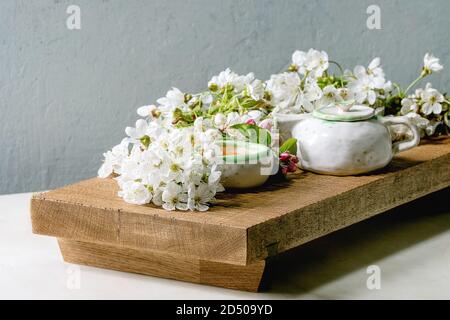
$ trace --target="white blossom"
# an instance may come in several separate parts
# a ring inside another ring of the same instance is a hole
[[[401,101],[402,107],[400,113],[404,115],[410,112],[416,113],[421,112],[426,116],[433,114],[438,115],[442,112],[442,105],[445,101],[445,97],[437,90],[432,87],[431,83],[427,83],[425,88],[416,89],[414,94],[410,95]]]
[[[432,88],[430,83],[428,83],[425,88],[425,89],[422,93],[421,91],[421,96],[420,96],[423,102],[422,109],[421,107],[422,112],[426,115],[428,115],[432,113],[436,114],[440,114],[442,110],[442,106],[441,103],[445,100],[443,95],[438,91],[436,89]]]
[[[223,132],[229,132],[229,131],[233,125],[242,123],[244,122],[239,113],[235,112],[231,112],[226,115],[222,113],[219,113],[215,115],[214,120],[214,124],[216,128]]]
[[[154,105],[146,105],[148,106],[143,106],[137,109],[137,114],[142,117],[151,117],[153,112],[157,110],[157,107]]]
[[[402,99],[401,104],[402,106],[400,112],[403,115],[405,115],[410,112],[417,112],[419,109],[419,107],[415,98],[413,97],[410,97]]]
[[[373,105],[377,99],[379,90],[388,90],[392,87],[390,82],[386,82],[384,73],[380,65],[380,59],[375,57],[371,62],[367,68],[360,66],[356,66],[353,71],[353,74],[349,77],[350,83],[349,81],[348,87],[355,99],[359,103],[363,103],[367,102],[369,105]]]
[[[384,72],[380,65],[381,65],[381,61],[379,57],[376,57],[370,62],[366,72],[368,75],[372,75],[376,78],[380,79],[380,80],[385,78]]]
[[[352,91],[345,87],[343,88],[339,88],[338,91],[339,95],[342,99],[343,100],[354,100],[354,95]]]
[[[246,75],[239,75],[227,68],[227,69],[219,73],[219,75],[213,76],[211,80],[208,83],[208,87],[217,86],[218,88],[222,88],[229,84],[233,86],[235,92],[239,93],[243,91],[247,85],[251,84],[255,78],[253,72]]]
[[[176,108],[184,108],[185,104],[185,94],[182,92],[177,88],[172,88],[172,89],[168,91],[165,97],[160,98],[156,101],[160,104],[160,109],[165,112],[171,112]]]
[[[285,72],[286,73],[276,74],[272,75],[266,84],[266,89],[270,95],[270,102],[276,107],[278,111],[288,113],[295,103],[295,100],[300,90],[300,86],[301,80],[297,73]],[[298,112],[301,110],[294,110]]]
[[[427,119],[416,113],[411,112],[406,115],[406,117],[408,117],[412,124],[413,124],[419,129],[420,135],[421,137],[425,136],[426,132],[425,131],[430,121]],[[405,129],[407,128],[405,126],[401,126]]]
[[[270,102],[275,106],[275,110],[272,112],[287,113],[311,112],[315,107],[314,102],[319,100],[322,96],[322,91],[314,79],[310,79],[305,81],[303,90],[301,87],[301,80],[298,74],[290,72],[292,73],[285,73],[274,75],[267,81],[266,88],[270,95]]]
[[[207,183],[201,183],[197,186],[193,185],[193,184],[189,187],[188,192],[187,208],[191,210],[205,211],[209,209],[208,208],[207,204],[214,198],[214,194],[211,189]]]
[[[305,84],[304,89],[299,91],[296,102],[296,105],[300,106],[304,111],[308,112],[312,112],[316,107],[315,102],[320,100],[323,96],[323,92],[315,81],[309,82],[307,81]]]
[[[443,67],[440,63],[438,58],[429,53],[426,53],[424,57],[424,69],[425,73],[428,73],[437,72],[443,69]]]
[[[127,181],[121,185],[121,189],[118,194],[121,197],[127,202],[132,204],[141,205],[149,203],[152,199],[152,195],[146,187],[142,183],[134,181]]]
[[[187,203],[188,198],[187,193],[180,185],[173,182],[169,182],[164,189],[162,193],[163,207],[166,211],[167,210],[171,211],[176,209],[181,210],[188,210]]]
[[[140,119],[136,121],[135,127],[128,127],[125,129],[125,133],[134,141],[136,141],[140,139],[146,135],[147,133],[147,129],[149,128],[148,123],[145,119]]]
[[[319,51],[311,48],[306,52],[300,51],[298,50],[293,53],[292,58],[292,64],[296,67],[298,72],[303,75],[307,74],[313,77],[319,77],[323,75],[324,71],[328,69],[329,65],[328,56],[325,51]]]
[[[205,210],[217,192],[223,191],[220,181],[221,171],[217,170],[215,163],[217,159],[215,147],[215,142],[222,137],[220,131],[213,127],[212,121],[199,117],[192,127],[178,128],[171,126],[166,126],[164,119],[137,120],[136,127],[129,127],[126,131],[129,137],[124,139],[120,145],[105,153],[105,160],[99,171],[99,177],[108,177],[113,173],[117,174],[116,180],[120,189],[118,195],[123,198],[126,202],[140,205],[150,203],[162,207],[167,210]],[[190,202],[191,206],[188,205],[188,194],[189,188],[195,193],[194,202]],[[135,143],[145,135],[149,136],[148,145]]]
[[[261,80],[257,79],[254,80],[254,81],[248,84],[246,84],[246,89],[248,93],[249,96],[253,99],[257,101],[263,99],[265,89],[264,84]]]
[[[340,91],[332,85],[328,85],[323,88],[323,93],[322,97],[318,102],[318,106],[321,107],[327,106],[332,103],[339,102],[343,101],[344,100],[340,93]]]
[[[120,144],[112,148],[112,150],[107,152],[103,154],[104,158],[104,162],[98,171],[98,176],[102,178],[106,178],[110,176],[114,172],[119,173],[121,164],[126,157],[128,157],[129,152],[128,147],[129,147],[129,143],[128,139],[124,139]]]

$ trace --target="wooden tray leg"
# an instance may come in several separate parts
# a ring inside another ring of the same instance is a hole
[[[170,254],[151,251],[147,250],[143,251],[110,245],[92,243],[58,238],[58,241],[63,258],[66,262],[116,270],[142,274],[190,282],[210,285],[253,292],[257,292],[259,288],[265,266],[265,260],[246,266],[236,265],[190,258]]]

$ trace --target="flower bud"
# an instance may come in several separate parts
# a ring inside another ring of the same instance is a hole
[[[151,115],[155,118],[159,118],[160,114],[161,116],[161,111],[160,111],[156,109],[152,111],[151,110]]]
[[[288,166],[287,169],[288,167],[288,172],[295,172],[297,169],[297,167],[295,163],[291,162],[291,164],[290,162]]]
[[[422,68],[421,77],[424,77],[429,75],[433,72],[428,68],[424,67]]]
[[[184,95],[184,102],[186,103],[188,102],[192,99],[192,95],[187,93]]]
[[[216,92],[219,88],[217,84],[213,83],[211,83],[209,87],[209,90],[213,92]]]
[[[151,138],[147,135],[146,135],[142,137],[141,136],[140,141],[145,148],[146,150],[150,144],[151,140]]]
[[[282,162],[288,161],[291,156],[288,152],[284,152],[282,153],[281,153],[279,157]]]
[[[297,65],[293,64],[289,66],[288,71],[291,72],[296,72],[298,69]]]
[[[260,122],[259,126],[264,129],[271,131],[272,127],[273,127],[273,123],[272,119],[268,118]]]
[[[256,123],[254,119],[248,119],[245,123],[249,125],[256,125]]]

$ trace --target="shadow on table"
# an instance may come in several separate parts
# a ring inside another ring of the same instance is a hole
[[[312,290],[356,270],[361,269],[365,271],[366,267],[390,255],[407,248],[450,229],[450,187],[388,211],[384,213],[311,242],[272,258],[268,262],[263,281],[263,292],[298,294],[307,293]]]

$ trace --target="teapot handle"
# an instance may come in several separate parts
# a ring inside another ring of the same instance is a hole
[[[412,139],[404,141],[399,141],[392,144],[392,150],[393,154],[407,150],[412,148],[418,145],[420,141],[420,135],[418,130],[416,126],[410,122],[408,118],[400,116],[395,117],[379,117],[379,119],[382,123],[388,127],[392,125],[401,124],[407,126],[411,131],[413,136]]]

